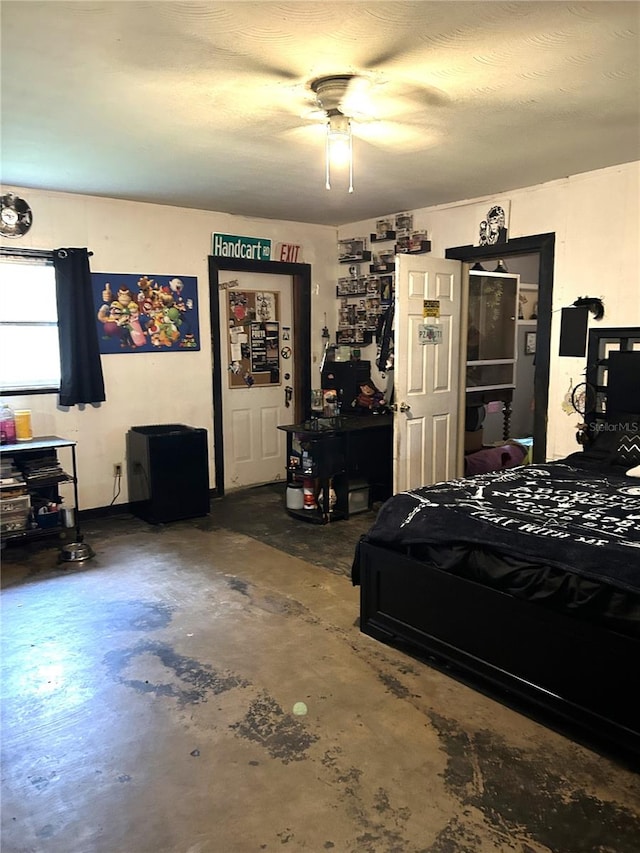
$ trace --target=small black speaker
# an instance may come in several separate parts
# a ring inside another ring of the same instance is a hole
[[[559,356],[584,357],[586,353],[587,332],[588,324],[589,309],[585,307],[562,308],[559,352]]]

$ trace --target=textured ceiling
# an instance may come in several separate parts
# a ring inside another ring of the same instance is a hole
[[[2,167],[4,184],[124,198],[252,216],[337,225],[392,212],[492,194],[640,158],[640,5],[636,2],[356,2],[20,2],[2,2]],[[355,193],[348,195],[344,181],[334,180],[332,191],[325,190],[323,125],[313,113],[309,81],[323,74],[357,73],[370,83],[362,111],[367,120],[354,122]]]

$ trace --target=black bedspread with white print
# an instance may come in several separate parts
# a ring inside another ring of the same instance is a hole
[[[382,505],[375,523],[362,540],[406,551],[413,545],[432,543],[466,543],[487,548],[499,553],[560,568],[634,592],[640,592],[640,480],[616,474],[584,469],[561,463],[525,466],[432,485],[397,494]]]

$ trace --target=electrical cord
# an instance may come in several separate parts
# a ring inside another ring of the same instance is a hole
[[[109,506],[113,506],[114,503],[119,496],[121,492],[121,481],[122,477],[121,473],[119,473],[114,475],[114,484],[113,488],[114,492],[113,497],[109,505]]]

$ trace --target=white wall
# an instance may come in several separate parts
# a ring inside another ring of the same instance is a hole
[[[640,325],[640,163],[630,163],[492,197],[414,211],[414,227],[430,231],[433,256],[442,257],[448,247],[472,244],[478,229],[477,204],[510,199],[510,237],[549,232],[556,233],[556,246],[547,457],[557,459],[576,449],[574,437],[578,415],[567,416],[560,406],[570,384],[579,382],[585,366],[582,359],[558,359],[559,309],[572,303],[578,296],[593,295],[604,299],[606,316],[600,324],[610,326]],[[87,246],[93,253],[91,268],[96,272],[197,276],[198,280],[201,343],[210,340],[207,260],[214,231],[303,244],[305,262],[312,264],[312,388],[320,378],[317,370],[322,350],[321,330],[326,318],[333,340],[337,319],[336,280],[339,274],[335,228],[237,217],[227,214],[4,186],[29,201],[35,219],[31,230],[20,240],[1,239],[4,245],[48,249],[65,246]],[[103,356],[107,401],[99,407],[75,407],[66,412],[57,407],[57,395],[7,397],[12,406],[31,409],[36,434],[57,434],[77,440],[81,508],[103,507],[112,501],[112,464],[125,459],[125,435],[131,425],[178,422],[208,429],[212,459],[212,421],[211,354],[205,343],[199,352]],[[368,235],[374,229],[375,219],[339,228],[339,237]],[[117,503],[127,501],[126,481]],[[374,347],[362,357],[375,358]],[[381,209],[378,218],[394,214]]]
[[[560,309],[571,304],[578,296],[595,296],[604,299],[605,318],[597,323],[591,319],[590,327],[640,326],[640,162],[634,162],[482,199],[473,199],[447,206],[427,207],[414,211],[414,229],[428,230],[432,244],[431,254],[443,258],[447,248],[474,243],[478,230],[478,203],[510,201],[509,237],[519,237],[551,232],[556,234],[548,423],[547,455],[549,459],[558,459],[579,448],[575,441],[575,428],[580,419],[577,414],[567,415],[562,408],[563,399],[571,384],[581,382],[585,367],[585,359],[558,358]],[[375,231],[375,218],[339,228],[338,238],[358,237]],[[377,218],[385,218],[398,212],[381,210]]]
[[[212,232],[257,236],[299,244],[303,247],[303,261],[312,265],[312,364],[319,364],[322,348],[321,333],[325,312],[330,319],[334,314],[336,266],[336,232],[333,228],[277,221],[250,219],[219,213],[4,186],[3,192],[12,191],[27,200],[33,212],[33,226],[21,240],[3,238],[2,245],[47,250],[59,247],[86,247],[94,253],[90,263],[93,272],[197,276],[198,284],[201,351],[195,352],[120,354],[102,356],[107,401],[103,404],[62,410],[57,404],[57,395],[9,396],[5,398],[13,407],[31,409],[34,434],[57,435],[76,440],[81,509],[109,505],[113,495],[112,463],[125,461],[126,434],[129,427],[142,424],[181,423],[208,429],[210,457],[210,482],[214,482],[212,429],[213,425],[212,362],[210,347],[209,291],[207,258],[211,251]],[[126,465],[122,491],[116,503],[127,502]],[[312,386],[320,378],[312,368]]]

